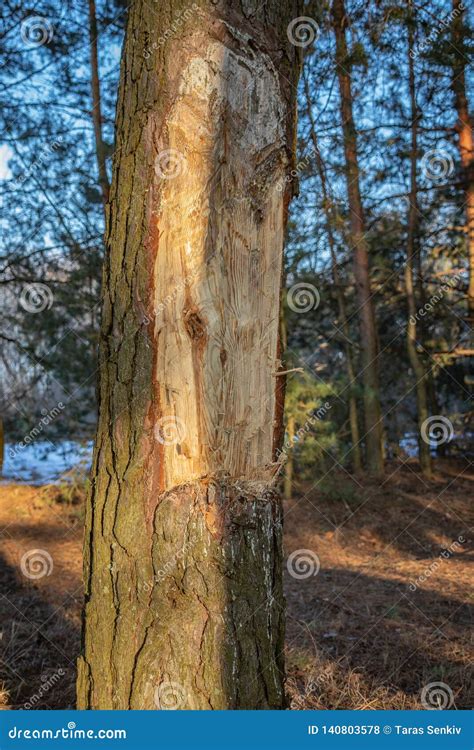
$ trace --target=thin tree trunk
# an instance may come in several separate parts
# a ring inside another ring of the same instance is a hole
[[[463,179],[465,195],[466,225],[469,277],[468,294],[467,303],[469,320],[474,323],[474,155],[473,126],[469,111],[469,104],[466,91],[466,79],[465,66],[467,54],[465,51],[466,32],[463,21],[463,3],[458,0],[452,0],[453,13],[452,32],[454,50],[453,75],[452,87],[454,94],[458,120],[457,125],[459,153],[463,170]]]
[[[96,153],[96,158],[98,167],[99,183],[101,191],[104,211],[109,199],[109,184],[106,166],[106,151],[104,142],[102,136],[102,118],[100,85],[98,55],[98,35],[95,0],[88,0],[89,14],[90,58],[91,73],[92,109],[92,115],[94,130]]]
[[[295,434],[295,419],[291,414],[288,418],[287,430],[289,447],[287,451],[287,455],[285,464],[284,483],[284,498],[287,500],[291,499],[293,487],[293,453]]]
[[[360,472],[362,468],[362,463],[357,402],[353,389],[356,382],[354,370],[350,338],[350,331],[347,316],[343,289],[338,268],[332,220],[333,203],[329,195],[324,167],[319,148],[316,126],[311,108],[311,98],[307,79],[304,78],[305,91],[310,128],[310,135],[314,152],[317,170],[320,178],[328,239],[331,257],[332,276],[338,304],[339,316],[344,337],[344,347],[349,387],[348,406],[352,446],[351,455],[353,468],[356,473]]]
[[[295,93],[299,68],[298,51],[287,39],[287,25],[300,11],[292,1],[270,0],[255,11],[237,1],[167,4],[160,8],[144,0],[134,0],[130,9],[123,55],[116,124],[117,145],[107,224],[100,362],[99,415],[91,493],[86,516],[85,559],[86,596],[83,652],[78,665],[78,708],[123,709],[190,708],[201,709],[284,708],[283,680],[284,602],[282,588],[281,503],[271,484],[275,468],[274,434],[279,430],[276,391],[282,253],[291,182],[283,195],[279,188],[294,165]]]
[[[410,363],[414,373],[416,382],[416,393],[419,455],[420,466],[424,476],[432,477],[432,467],[430,447],[422,438],[422,426],[429,416],[427,377],[427,371],[417,349],[417,309],[414,280],[414,264],[417,253],[419,221],[417,171],[418,149],[418,109],[416,99],[416,89],[414,65],[414,61],[410,53],[414,46],[415,39],[413,26],[414,20],[409,0],[410,13],[407,19],[408,27],[408,53],[410,112],[411,121],[410,180],[410,197],[408,217],[407,248],[407,257],[405,267],[405,282],[408,318],[407,323],[407,349]]]
[[[344,0],[334,0],[332,8],[332,17],[336,43],[336,61],[340,95],[341,119],[343,132],[347,189],[350,214],[351,238],[354,261],[354,271],[359,310],[359,319],[363,372],[365,432],[367,467],[371,474],[378,475],[383,472],[383,430],[379,390],[378,366],[377,361],[378,351],[377,338],[370,280],[369,259],[364,213],[361,199],[357,147],[357,136],[353,115],[353,105],[350,66],[346,38],[347,21]]]

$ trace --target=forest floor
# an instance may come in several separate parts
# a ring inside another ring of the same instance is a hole
[[[395,709],[422,708],[421,694],[424,687],[436,681],[446,684],[453,708],[472,708],[469,674],[473,653],[469,639],[469,595],[472,585],[469,515],[474,486],[474,468],[452,461],[438,462],[435,481],[422,480],[414,463],[391,465],[383,482],[373,483],[341,472],[312,486],[306,486],[285,504],[285,555],[294,561],[284,569],[287,604],[287,689],[292,709]],[[0,624],[0,706],[4,708],[66,708],[74,706],[75,658],[80,648],[80,623],[82,599],[82,505],[59,502],[57,490],[16,484],[0,485]],[[305,556],[311,561],[309,569],[303,564]]]

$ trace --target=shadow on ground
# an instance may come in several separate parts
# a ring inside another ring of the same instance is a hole
[[[287,607],[287,689],[292,709],[420,709],[422,688],[433,682],[445,682],[453,699],[452,708],[471,708],[473,695],[469,667],[473,657],[469,634],[471,619],[469,604],[472,579],[469,522],[474,475],[451,462],[440,468],[435,482],[426,483],[412,466],[392,467],[380,485],[344,475],[332,476],[332,484],[303,487],[285,506],[285,561],[292,552],[303,551],[311,553],[314,566],[307,577],[295,577],[285,568]],[[1,621],[0,664],[4,708],[69,708],[74,706],[75,661],[80,648],[81,580],[81,542],[80,515],[63,506],[44,502],[34,487],[0,487],[0,536],[3,552],[0,561],[0,617]],[[32,548],[48,549],[54,559],[54,572],[36,581],[21,574],[21,554]],[[451,547],[462,536],[463,542]]]

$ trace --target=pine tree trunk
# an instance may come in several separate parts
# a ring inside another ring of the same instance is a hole
[[[463,16],[466,6],[459,0],[453,0],[453,18],[452,29],[454,62],[452,87],[455,99],[455,105],[458,117],[457,127],[459,152],[463,171],[463,178],[465,197],[466,225],[469,278],[467,306],[469,321],[474,324],[474,150],[473,127],[469,111],[469,104],[466,92],[466,62],[469,57],[466,47],[466,32],[463,21]]]
[[[298,49],[287,38],[287,24],[300,13],[294,1],[270,0],[259,7],[247,2],[154,3],[136,0],[131,5],[123,54],[116,126],[116,152],[107,221],[100,362],[99,415],[91,491],[86,520],[85,557],[86,595],[83,656],[79,659],[78,708],[102,709],[213,708],[284,708],[283,679],[284,600],[282,591],[281,506],[272,484],[277,436],[281,431],[276,394],[280,285],[286,214],[292,182],[284,179],[293,166]]]
[[[337,263],[336,244],[333,229],[333,202],[329,194],[323,161],[320,153],[315,121],[312,113],[309,86],[305,77],[304,81],[308,115],[310,122],[310,134],[313,146],[317,170],[320,179],[324,206],[329,247],[331,255],[332,276],[337,299],[340,324],[344,338],[344,346],[349,393],[348,400],[348,407],[352,446],[351,453],[352,466],[355,473],[360,473],[362,469],[362,459],[360,445],[359,423],[357,401],[354,391],[356,380],[354,371],[352,347],[350,339],[350,333],[344,295]]]
[[[340,94],[341,118],[343,133],[347,185],[355,279],[357,297],[363,370],[365,434],[367,465],[369,473],[376,475],[383,473],[383,428],[380,402],[378,368],[377,362],[378,348],[370,278],[368,249],[364,214],[360,190],[359,171],[357,149],[357,136],[353,115],[352,87],[349,58],[346,39],[346,31],[347,21],[344,0],[334,0],[332,8],[332,17],[336,43],[336,63]]]
[[[407,349],[410,363],[414,373],[417,409],[419,459],[422,473],[429,478],[432,476],[432,465],[430,449],[430,445],[423,440],[423,423],[429,418],[428,379],[428,374],[417,348],[417,309],[414,279],[414,260],[417,254],[419,209],[418,204],[417,166],[418,150],[418,109],[416,101],[416,91],[414,62],[410,52],[414,47],[415,42],[411,6],[409,2],[408,31],[408,50],[409,88],[411,123],[410,178],[410,196],[408,218],[407,247],[407,256],[405,268],[405,282],[408,318],[407,325]]]
[[[98,35],[95,0],[88,0],[89,16],[90,59],[91,71],[92,115],[94,130],[96,153],[96,157],[98,168],[99,183],[102,197],[102,201],[105,211],[109,196],[109,192],[110,188],[107,174],[105,145],[102,136],[102,114],[98,54]]]

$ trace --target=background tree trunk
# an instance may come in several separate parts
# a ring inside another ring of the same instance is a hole
[[[354,472],[359,473],[362,468],[357,400],[354,391],[356,381],[353,363],[352,344],[350,340],[350,332],[346,309],[345,299],[338,267],[336,251],[336,244],[333,229],[333,215],[334,205],[328,190],[324,165],[319,148],[316,126],[311,107],[311,98],[308,81],[304,77],[305,92],[310,129],[310,134],[313,147],[317,171],[320,179],[325,211],[326,229],[331,257],[331,264],[332,276],[336,294],[341,328],[344,338],[344,348],[348,381],[348,409],[352,444],[351,459]]]
[[[364,213],[361,199],[357,150],[357,136],[353,115],[351,75],[350,71],[351,65],[347,47],[346,34],[347,19],[343,0],[333,0],[332,15],[336,44],[336,61],[340,95],[341,118],[346,166],[346,177],[351,229],[351,241],[354,259],[354,271],[357,295],[363,370],[365,433],[367,468],[371,474],[377,475],[383,472],[383,428],[379,392],[379,385],[377,359],[378,348],[370,278],[368,249]]]
[[[109,198],[109,192],[110,188],[107,174],[106,161],[106,148],[102,136],[102,113],[100,87],[99,67],[98,56],[98,35],[95,0],[88,0],[89,16],[90,60],[91,71],[92,115],[94,130],[96,154],[98,169],[99,183],[101,191],[104,211]]]
[[[78,707],[99,709],[214,708],[283,708],[284,601],[282,592],[281,507],[271,482],[275,468],[276,380],[282,250],[291,183],[280,189],[293,163],[298,50],[287,39],[287,24],[299,14],[295,2],[270,0],[259,8],[243,2],[154,4],[137,0],[131,4],[123,55],[116,125],[116,152],[107,223],[100,364],[99,420],[94,459],[92,490],[86,517],[85,561],[86,595],[83,657],[79,660]]]
[[[295,436],[295,418],[291,414],[288,418],[287,431],[288,439],[288,446],[286,460],[284,470],[284,481],[283,486],[284,496],[286,500],[290,500],[292,498],[293,486],[293,471],[294,465],[293,456]]]
[[[470,322],[474,323],[474,153],[473,130],[466,90],[466,75],[465,70],[469,55],[466,49],[466,34],[463,19],[466,5],[458,0],[453,0],[452,6],[453,10],[452,34],[454,59],[452,87],[455,99],[455,105],[458,116],[457,128],[458,136],[458,145],[463,172],[463,177],[465,197],[466,225],[469,276],[468,295],[468,315]]]
[[[407,258],[405,266],[405,284],[408,316],[407,325],[407,348],[410,363],[414,373],[417,409],[418,441],[420,467],[424,475],[430,478],[432,474],[432,466],[430,446],[422,437],[422,425],[429,418],[428,393],[427,382],[428,376],[427,371],[417,348],[417,309],[414,279],[414,263],[418,250],[418,238],[419,218],[417,172],[418,148],[418,110],[416,96],[414,61],[410,51],[414,49],[415,41],[413,13],[410,0],[408,6],[409,12],[407,20],[408,26],[408,55],[410,111],[411,121],[410,176],[410,185],[407,240]]]

